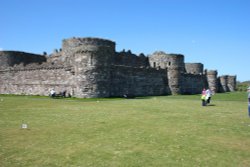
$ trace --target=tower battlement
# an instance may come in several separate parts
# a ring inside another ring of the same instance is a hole
[[[201,63],[185,63],[185,65],[186,73],[195,74],[202,74],[203,72],[203,66],[205,66]]]
[[[101,47],[105,47],[113,49],[115,49],[115,42],[109,40],[98,38],[76,38],[72,37],[74,38],[64,39],[63,41],[63,45],[62,47],[64,51],[69,49],[70,50],[74,49],[77,50],[79,49],[89,51],[96,51]]]

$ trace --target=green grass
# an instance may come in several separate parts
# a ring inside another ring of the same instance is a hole
[[[0,95],[0,167],[24,167],[47,166],[73,167],[77,166],[116,167],[144,167],[189,166],[233,167],[237,166],[242,167],[250,166],[250,119],[247,112],[247,104],[246,93],[233,93],[217,94],[213,96],[211,106],[201,107],[200,95],[184,96],[172,96],[150,97],[131,99],[121,99],[117,98],[109,99],[51,99],[47,97],[23,96],[8,96]],[[21,129],[21,123],[28,123],[28,129]]]

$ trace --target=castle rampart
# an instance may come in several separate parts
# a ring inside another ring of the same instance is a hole
[[[182,82],[183,84],[181,86],[181,94],[198,94],[202,92],[200,91],[204,88],[206,88],[205,81],[206,79],[204,75],[200,74],[185,73],[183,74],[182,75]]]
[[[185,65],[186,73],[193,74],[202,74],[204,70],[203,67],[204,65],[201,63],[185,63]]]
[[[48,68],[32,69],[23,69],[1,70],[0,73],[0,86],[1,94],[17,94],[22,95],[20,94],[29,95],[49,95],[49,93],[50,89],[54,89],[58,92],[60,92],[66,90],[70,93],[75,89],[74,76],[69,69],[66,69],[62,67],[55,67],[57,68],[52,68],[46,69]]]
[[[46,62],[46,60],[45,56],[34,54],[22,52],[14,51],[0,51],[0,68],[3,69],[17,65],[21,64],[26,65],[32,63],[37,63],[42,64],[40,63]]]
[[[218,79],[218,80],[220,84],[219,92],[227,92],[229,90],[227,84],[227,75],[222,75],[224,76],[220,76]]]
[[[228,85],[228,88],[230,92],[232,92],[236,90],[236,76],[234,76],[228,75],[228,79],[227,77],[228,81],[227,80]]]
[[[207,83],[208,87],[212,90],[211,91],[215,93],[215,91],[216,93],[218,89],[217,76],[218,73],[217,70],[209,70],[211,71],[207,71],[206,74]]]
[[[236,87],[236,76],[224,75],[219,77],[218,78],[218,84],[219,90],[217,91],[222,92],[226,92],[231,91],[229,92],[235,91]]]
[[[136,96],[149,96],[157,94],[158,95],[164,95],[171,94],[170,90],[168,86],[168,78],[167,78],[165,70],[161,69],[147,68],[141,68],[135,67],[123,66],[113,65],[111,71],[111,96],[117,96],[119,97],[125,95],[123,94],[128,94]]]
[[[234,91],[236,83],[236,76],[220,77],[217,82],[217,70],[203,72],[203,64],[199,63],[184,63],[184,56],[180,54],[167,54],[163,52],[156,52],[148,56],[141,54],[138,56],[129,51],[116,52],[115,47],[115,42],[108,40],[97,38],[71,38],[63,40],[62,49],[57,50],[49,56],[45,55],[39,55],[22,52],[10,51],[0,51],[0,94],[15,94],[38,95],[48,95],[50,89],[54,89],[58,92],[65,91],[73,97],[89,98],[94,97],[107,97],[122,96],[125,94],[131,94],[135,96],[167,95],[170,94],[193,94],[200,93],[201,89],[207,86],[215,92],[218,90],[227,91]]]
[[[141,54],[138,56],[132,53],[130,52],[132,51],[124,51],[126,50],[119,52],[118,51],[114,57],[114,63],[115,65],[119,65],[135,67],[141,68],[142,67],[148,67],[150,66],[149,63],[148,57],[144,56],[146,55]]]

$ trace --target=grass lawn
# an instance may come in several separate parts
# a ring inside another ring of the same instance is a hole
[[[210,106],[202,107],[199,95],[183,96],[167,96],[130,99],[121,99],[117,98],[105,99],[51,99],[47,97],[25,96],[12,96],[0,95],[0,167],[7,167],[51,167],[55,166],[64,167],[86,166],[107,167],[151,167],[182,166],[193,167],[197,166],[226,167],[250,167],[250,119],[248,115],[246,93],[233,93],[217,94],[213,96]],[[21,129],[22,122],[28,124],[28,129]]]

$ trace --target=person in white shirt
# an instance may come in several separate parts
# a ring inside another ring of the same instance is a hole
[[[211,99],[212,93],[210,89],[208,88],[206,91],[206,100],[207,104],[209,104]]]
[[[50,95],[51,97],[55,97],[56,92],[54,91],[56,90],[52,89],[50,91]]]

